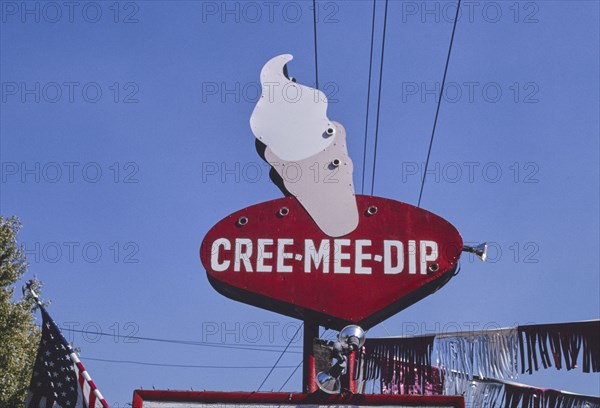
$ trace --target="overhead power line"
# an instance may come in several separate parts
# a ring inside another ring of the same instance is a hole
[[[459,16],[459,12],[460,8],[461,0],[458,0],[457,5],[455,18],[446,61],[441,88],[436,110],[430,141],[425,165],[422,180],[417,207],[420,207],[423,191],[426,179],[427,171],[431,153],[435,133],[441,104],[444,91],[445,84],[449,63],[456,29]]]
[[[280,352],[282,347],[287,347],[289,346],[269,345],[254,344],[250,345],[236,345],[224,343],[218,343],[194,341],[187,340],[169,339],[146,337],[137,336],[121,335],[114,333],[109,333],[93,331],[87,331],[63,327],[60,331],[70,331],[90,335],[135,340],[147,341],[164,343],[177,344],[196,346],[221,348],[232,349],[236,349],[248,351],[276,352]],[[301,354],[301,351],[290,351],[290,353]],[[300,346],[290,346],[291,347],[302,347]]]
[[[123,364],[129,364],[149,366],[165,367],[182,368],[190,368],[213,369],[266,369],[273,368],[270,366],[229,366],[207,365],[197,365],[177,364],[173,364],[159,363],[139,361],[127,360],[117,360],[109,359],[97,358],[86,356],[85,359],[87,360],[110,363]],[[294,368],[294,366],[280,366],[276,368]]]
[[[290,375],[282,385],[279,389],[278,391],[281,392],[285,386],[297,371],[303,363],[302,359],[300,362],[294,369]]]
[[[381,92],[382,86],[383,71],[384,63],[384,57],[385,43],[387,22],[388,6],[388,0],[385,3],[384,20],[381,53],[380,69],[379,78],[378,100],[377,104],[376,121],[375,137],[374,150],[372,173],[371,196],[373,195],[375,182],[378,140],[379,121],[380,115]]]
[[[370,96],[371,86],[372,68],[373,56],[374,34],[375,23],[376,9],[376,0],[373,0],[372,21],[371,34],[370,53],[367,96],[366,107],[365,131],[364,136],[363,161],[362,171],[361,188],[361,194],[364,194],[364,187],[365,173],[366,163],[367,143],[367,139],[369,118]]]
[[[290,380],[294,375],[303,363],[303,360],[301,360],[298,365],[297,365],[289,376],[281,386],[278,391],[282,391],[285,386]],[[320,334],[320,338],[326,338],[326,336],[328,332],[330,329],[325,329],[321,335]]]
[[[302,328],[304,324],[303,322],[297,329],[295,334],[293,335],[285,349],[283,350],[278,358],[267,374],[258,388],[257,391],[260,391],[262,387],[265,383],[283,356],[286,352],[289,346],[294,339],[300,331],[301,327]]]
[[[314,43],[314,48],[315,70],[315,79],[316,89],[320,88],[319,87],[318,70],[318,55],[317,42],[318,44],[317,37],[317,11],[316,0],[313,0],[313,21]]]

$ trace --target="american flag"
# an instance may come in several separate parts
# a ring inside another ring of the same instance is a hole
[[[40,306],[43,318],[42,335],[26,402],[24,408],[110,408],[107,404],[76,355],[44,308]]]

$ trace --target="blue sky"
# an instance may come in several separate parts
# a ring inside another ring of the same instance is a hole
[[[257,98],[260,69],[267,60],[283,52],[295,55],[288,71],[301,83],[314,87],[315,75],[311,2],[206,2],[194,1],[82,2],[71,7],[60,3],[1,1],[1,215],[19,215],[24,225],[21,236],[31,264],[27,279],[35,275],[44,282],[44,298],[53,300],[49,311],[58,323],[88,332],[71,334],[86,366],[112,406],[126,406],[135,388],[218,390],[255,390],[269,369],[168,368],[101,362],[92,358],[174,364],[237,366],[272,366],[279,353],[146,342],[127,342],[117,336],[97,338],[93,332],[214,342],[284,346],[297,327],[297,321],[226,299],[211,289],[197,254],[202,238],[212,225],[235,210],[282,196],[268,178],[268,168],[257,155],[248,121]],[[370,336],[424,332],[596,319],[599,315],[599,3],[594,1],[466,2],[457,29],[447,80],[447,93],[441,109],[422,206],[455,224],[466,242],[490,241],[490,263],[480,263],[465,256],[461,273],[440,291],[370,330]],[[374,194],[416,205],[435,110],[436,86],[441,82],[452,25],[454,2],[389,2]],[[328,117],[345,125],[356,186],[361,186],[371,26],[371,1],[319,1],[318,46],[319,86],[329,97]],[[519,378],[519,382],[598,395],[599,375],[551,370]],[[371,101],[377,91],[384,2],[378,3]],[[370,191],[376,104],[372,102],[368,132],[365,193]],[[277,369],[262,389],[279,389],[293,369]],[[279,364],[296,367],[301,355],[288,352]],[[300,372],[283,389],[300,390]],[[291,350],[299,352],[299,340]]]

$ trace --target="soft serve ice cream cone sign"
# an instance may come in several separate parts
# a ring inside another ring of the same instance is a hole
[[[346,148],[346,133],[343,125],[327,118],[327,99],[322,92],[295,82],[287,73],[287,64],[293,57],[287,54],[275,57],[266,63],[261,72],[262,95],[251,116],[250,124],[259,146],[264,149],[263,157],[281,177],[280,186],[286,197],[248,207],[224,218],[206,234],[199,252],[211,285],[222,294],[236,300],[305,320],[311,320],[328,327],[339,328],[347,324],[358,324],[367,329],[439,289],[454,275],[463,246],[461,235],[452,225],[437,215],[407,204],[379,197],[356,195],[353,183],[353,165]]]

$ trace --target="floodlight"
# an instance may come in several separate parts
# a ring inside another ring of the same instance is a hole
[[[473,253],[474,254],[483,261],[485,261],[487,256],[487,251],[488,247],[486,242],[481,244],[474,247],[464,245],[463,250],[465,252]]]
[[[331,394],[339,394],[341,390],[341,384],[340,379],[333,376],[327,372],[319,372],[316,379],[319,389],[326,393]]]
[[[350,325],[343,328],[338,335],[338,340],[344,345],[352,350],[356,350],[364,345],[366,336],[364,330],[360,327],[356,325]]]
[[[328,371],[324,372],[318,372],[316,380],[319,389],[326,393],[331,394],[339,394],[341,390],[341,383],[339,377],[345,373],[347,361],[347,357],[344,355],[336,356],[337,361]]]
[[[324,343],[332,347],[332,357],[336,362],[329,370],[317,373],[316,381],[319,389],[330,394],[339,394],[341,391],[341,385],[339,377],[346,372],[348,358],[347,356],[364,345],[365,341],[365,333],[363,329],[356,325],[350,325],[343,328],[338,334],[338,341],[334,342],[329,341]]]

